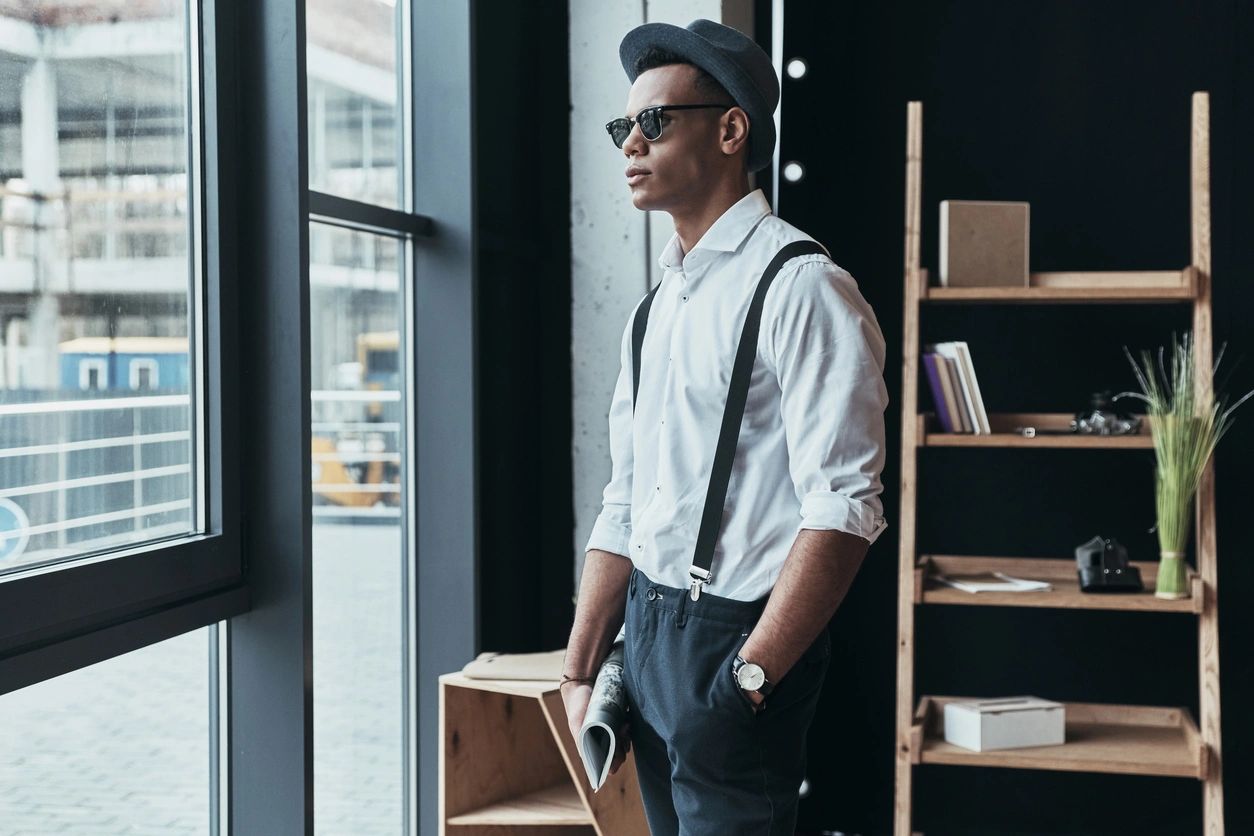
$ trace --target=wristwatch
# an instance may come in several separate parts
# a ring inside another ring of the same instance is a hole
[[[738,686],[745,691],[756,691],[764,698],[769,696],[774,686],[766,678],[762,667],[755,663],[746,661],[737,653],[732,668],[732,673]]]

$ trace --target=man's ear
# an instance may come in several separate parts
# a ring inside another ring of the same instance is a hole
[[[721,134],[720,139],[721,145],[725,153],[733,156],[742,146],[747,147],[748,136],[750,128],[750,120],[748,115],[741,107],[733,107],[724,114],[720,121]]]

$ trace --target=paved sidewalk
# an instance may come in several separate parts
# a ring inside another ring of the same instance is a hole
[[[0,697],[0,836],[41,834],[209,836],[209,629],[205,629]],[[316,525],[315,529],[314,578],[315,721],[315,813],[318,833],[328,836],[383,836],[402,833],[401,573],[399,529],[389,526]]]

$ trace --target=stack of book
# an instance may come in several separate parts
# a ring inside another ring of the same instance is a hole
[[[940,424],[944,432],[987,434],[991,432],[967,342],[957,341],[925,345],[923,362]]]

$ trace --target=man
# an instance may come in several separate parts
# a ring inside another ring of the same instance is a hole
[[[635,208],[669,212],[676,230],[659,258],[665,272],[659,286],[634,309],[622,336],[620,370],[609,415],[612,473],[588,547],[561,688],[572,733],[582,725],[597,667],[617,637],[624,640],[630,738],[648,822],[653,834],[793,834],[805,760],[805,740],[831,656],[827,624],[851,584],[868,546],[883,531],[880,472],[884,462],[884,341],[875,317],[850,276],[821,251],[786,259],[760,301],[760,330],[751,344],[752,367],[724,502],[712,501],[716,538],[708,573],[698,567],[699,539],[738,345],[763,273],[783,246],[813,240],[773,214],[761,190],[749,191],[748,174],[770,164],[779,84],[766,53],[736,29],[699,19],[686,28],[648,23],[626,34],[619,54],[631,84],[625,116],[606,125],[628,162],[625,174]],[[647,325],[635,367],[633,325],[646,300]]]

